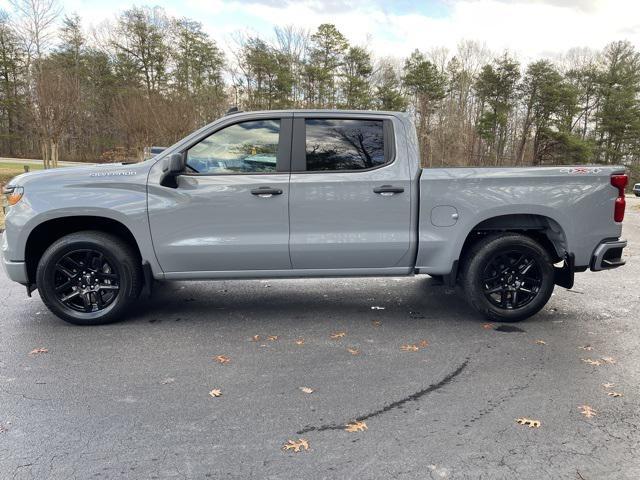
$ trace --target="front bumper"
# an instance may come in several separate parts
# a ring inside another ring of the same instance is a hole
[[[590,267],[592,271],[598,271],[611,269],[619,267],[627,263],[622,258],[623,249],[627,246],[627,240],[616,240],[614,241],[607,241],[600,243],[593,253]]]
[[[16,282],[26,285],[28,284],[28,280],[26,264],[25,262],[20,262],[10,261],[3,259],[3,266],[8,278]]]

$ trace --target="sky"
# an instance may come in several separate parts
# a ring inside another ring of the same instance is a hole
[[[234,31],[257,33],[266,38],[271,38],[274,25],[292,25],[313,31],[320,23],[334,23],[352,44],[367,46],[377,56],[405,57],[417,48],[426,51],[436,47],[443,47],[453,50],[460,40],[477,40],[496,53],[506,50],[524,60],[542,57],[552,57],[575,47],[601,48],[611,41],[627,39],[640,48],[640,0],[355,0],[160,0],[156,1],[122,0],[61,0],[64,13],[79,13],[87,29],[108,19],[113,20],[118,13],[134,5],[160,6],[173,16],[192,18],[202,22],[207,32],[226,50],[232,48]],[[8,0],[0,0],[0,8],[11,10]]]

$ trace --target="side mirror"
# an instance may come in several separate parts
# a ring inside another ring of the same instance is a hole
[[[173,153],[168,159],[168,166],[167,171],[168,175],[177,175],[183,172],[185,168],[185,155],[181,153]]]

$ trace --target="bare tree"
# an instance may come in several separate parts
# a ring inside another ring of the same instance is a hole
[[[17,15],[18,30],[23,40],[28,59],[28,65],[30,65],[33,58],[39,61],[41,60],[45,51],[51,46],[54,36],[54,30],[55,22],[62,13],[62,9],[57,0],[9,0]]]

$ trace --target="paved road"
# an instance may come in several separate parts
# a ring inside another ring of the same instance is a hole
[[[626,225],[628,266],[617,271],[581,274],[573,291],[558,289],[549,305],[536,317],[517,326],[523,331],[489,329],[464,303],[461,297],[427,278],[405,278],[301,281],[261,281],[167,284],[158,289],[153,300],[142,302],[126,323],[85,329],[64,324],[45,311],[37,295],[26,300],[23,289],[0,277],[0,426],[0,479],[128,478],[141,479],[269,478],[274,479],[392,479],[636,479],[640,477],[640,374],[639,370],[640,254],[640,202],[634,200]],[[299,454],[280,450],[286,440],[307,439],[310,449]],[[363,417],[369,430],[353,433],[343,431],[343,424]],[[541,421],[540,429],[515,424],[519,416]],[[402,344],[419,344],[424,339],[429,345],[414,352],[401,351]],[[586,419],[578,407],[589,404],[598,414]],[[225,366],[212,359],[219,354],[231,358]],[[49,352],[29,357],[31,349],[47,348]],[[215,387],[223,392],[218,399],[208,395]],[[591,366],[581,359],[599,360],[603,365]],[[621,398],[607,396],[608,390],[623,393]],[[330,339],[333,332],[346,332],[343,338]],[[315,392],[306,395],[298,387],[311,387]],[[262,340],[276,334],[277,340]]]

